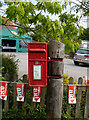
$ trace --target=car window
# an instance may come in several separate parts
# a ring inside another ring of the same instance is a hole
[[[77,52],[77,53],[84,54],[89,54],[89,50],[79,49]]]

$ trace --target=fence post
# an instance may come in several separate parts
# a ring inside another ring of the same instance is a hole
[[[24,108],[26,106],[27,102],[27,94],[26,93],[27,89],[27,85],[25,84],[25,86],[24,93],[25,91],[24,99],[25,97],[24,102],[22,106]],[[23,75],[23,83],[28,83],[27,82],[27,75]],[[24,114],[26,114],[26,109],[24,109]]]
[[[17,109],[17,102],[16,97],[17,99],[16,90],[16,83],[15,83],[13,85],[13,108],[16,109]],[[18,76],[16,75],[14,75],[14,82],[15,82],[18,80]]]
[[[67,106],[67,114],[71,116],[71,104],[68,103]],[[70,77],[69,80],[69,84],[73,84],[73,77]]]
[[[2,119],[2,100],[0,98],[0,120]]]
[[[9,85],[8,85],[7,98],[6,102],[5,100],[4,103],[4,111],[8,111],[9,107]],[[10,80],[9,79],[8,74],[4,74],[6,75],[4,76],[6,81]]]
[[[76,113],[75,118],[80,118],[80,110],[81,104],[80,106],[82,95],[82,87],[80,86],[78,86],[77,98],[76,105]],[[78,80],[78,84],[82,85],[83,80],[81,76]]]
[[[48,80],[47,93],[47,118],[48,120],[51,119],[61,119],[62,106],[63,92],[63,78],[59,79],[58,77],[57,79],[53,78],[54,79],[50,79]],[[64,65],[63,61],[59,61],[56,61],[58,60],[61,58],[63,60],[64,56],[64,44],[54,40],[50,40],[49,43],[49,57],[54,60],[55,60],[55,61],[50,62],[50,67],[52,67],[48,70],[51,70],[50,73],[51,76],[63,76],[64,69]]]
[[[84,118],[88,118],[89,116],[89,86],[87,86],[86,89],[86,96],[85,109],[84,114]]]
[[[31,93],[32,92],[31,104],[32,107],[35,108],[37,103],[35,102],[33,102],[33,86],[32,89]]]
[[[43,107],[44,107],[45,103],[45,99],[46,87],[42,87],[44,88],[41,88],[41,99],[40,106]]]

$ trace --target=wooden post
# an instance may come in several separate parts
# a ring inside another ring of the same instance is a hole
[[[34,109],[36,106],[36,102],[33,102],[33,86],[32,89],[31,93],[32,92],[31,104],[31,105]]]
[[[86,89],[86,98],[85,107],[84,118],[88,119],[89,117],[89,86],[87,86]]]
[[[24,96],[25,100],[24,98],[24,102],[22,106],[23,107],[25,107],[27,103],[27,93],[26,95],[27,89],[27,85],[25,84],[25,90],[24,88],[25,95]],[[26,83],[27,83],[27,75],[23,75],[23,83]],[[26,109],[24,109],[24,114],[26,114]]]
[[[0,98],[0,120],[2,119],[2,100]]]
[[[17,109],[17,102],[16,97],[17,99],[16,95],[17,97],[16,92],[16,83],[15,83],[13,85],[13,108],[16,109]],[[14,75],[14,82],[15,82],[18,80],[18,76],[16,75]]]
[[[4,103],[4,111],[8,111],[9,107],[9,85],[8,85],[7,98],[6,102],[5,100]],[[4,74],[6,75],[4,76],[6,81],[10,80],[9,79],[8,74]]]
[[[58,79],[52,78],[54,79],[50,79],[48,80],[47,93],[47,119],[59,119],[61,118],[62,106],[63,90],[63,78],[59,79]],[[61,58],[62,60],[64,57],[64,44],[54,40],[50,40],[49,43],[49,56],[50,58],[56,60],[49,63],[50,65],[49,71],[51,76],[63,76],[64,69],[64,65],[63,61],[55,61],[58,60]]]
[[[80,118],[80,112],[81,104],[80,106],[82,94],[82,88],[83,87],[79,86],[78,87],[77,99],[76,104],[76,113],[75,118]],[[83,80],[81,77],[78,79],[78,84],[82,84]]]
[[[40,106],[43,107],[44,107],[45,103],[45,99],[46,87],[42,87],[44,88],[41,88],[41,99]]]
[[[71,116],[71,104],[68,103],[67,106],[67,114]],[[73,84],[73,77],[70,77],[69,80],[69,84]]]

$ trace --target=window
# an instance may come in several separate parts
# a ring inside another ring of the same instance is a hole
[[[13,40],[9,39],[11,40],[7,39],[2,39],[2,46],[9,47],[16,47],[16,40]]]
[[[22,48],[28,48],[28,45],[29,41],[21,40],[19,40],[19,47]]]
[[[89,54],[89,50],[81,49],[80,48],[77,52],[77,53],[84,54]]]
[[[16,50],[16,40],[8,39],[2,39],[2,51],[5,52],[15,52]]]

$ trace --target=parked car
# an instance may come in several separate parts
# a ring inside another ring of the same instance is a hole
[[[79,63],[89,64],[89,49],[82,48],[80,49],[75,53],[74,58],[74,63],[75,65],[79,65]]]

